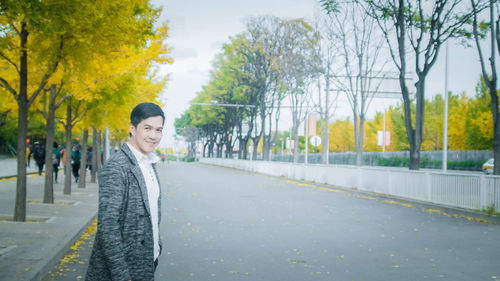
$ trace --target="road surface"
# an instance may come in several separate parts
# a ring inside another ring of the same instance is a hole
[[[357,280],[361,281],[416,280],[500,280],[500,227],[498,218],[481,217],[468,213],[363,193],[353,192],[326,186],[292,181],[282,178],[271,177],[230,169],[200,164],[175,162],[160,168],[163,191],[163,214],[161,232],[164,247],[156,274],[156,280],[197,280],[201,281],[248,280],[278,281],[285,280]],[[65,269],[65,274],[49,280],[81,280],[90,251],[87,247],[80,254],[81,263],[77,262]]]

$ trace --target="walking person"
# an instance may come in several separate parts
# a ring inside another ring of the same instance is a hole
[[[30,167],[31,157],[31,156],[33,152],[32,146],[28,138],[26,151],[27,161],[27,167]]]
[[[65,147],[61,146],[59,150],[60,150],[61,158],[64,170],[64,175],[66,172],[66,151]]]
[[[34,158],[36,163],[38,167],[38,174],[41,175],[43,170],[43,167],[45,163],[45,149],[43,145],[38,142],[35,142],[34,154]]]
[[[93,162],[92,164],[93,157],[92,146],[91,146],[89,147],[88,147],[86,159],[86,166],[87,166],[86,168],[90,171],[92,171],[92,166]]]
[[[81,157],[80,147],[79,145],[75,145],[72,150],[71,154],[72,166],[72,170],[73,176],[75,177],[75,181],[77,184],[79,177],[79,173]]]
[[[154,273],[158,263],[158,258],[161,252],[161,242],[159,236],[159,226],[161,218],[161,203],[160,185],[155,165],[160,160],[153,152],[161,140],[163,127],[165,119],[163,111],[159,106],[152,103],[141,103],[132,110],[129,131],[130,139],[105,163],[99,174],[99,193],[98,226],[86,276],[86,281],[127,280],[154,280]]]
[[[53,174],[54,172],[55,183],[58,183],[58,171],[60,163],[61,155],[60,151],[59,150],[57,142],[54,142],[53,145],[52,156]]]

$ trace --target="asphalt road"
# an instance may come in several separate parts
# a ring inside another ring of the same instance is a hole
[[[201,281],[246,280],[278,281],[285,280],[456,280],[472,281],[500,279],[500,227],[498,219],[483,218],[466,213],[366,194],[353,192],[312,184],[307,184],[235,170],[199,164],[173,163],[161,168],[161,180],[163,188],[163,214],[161,232],[164,248],[156,274],[156,280],[197,280]],[[82,246],[78,261],[65,267],[63,274],[49,280],[81,280],[91,250]]]

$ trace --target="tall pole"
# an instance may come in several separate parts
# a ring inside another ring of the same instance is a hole
[[[109,128],[106,124],[105,131],[105,144],[104,159],[105,157],[104,161],[108,160],[110,156],[110,133]]]
[[[447,148],[448,140],[447,136],[448,132],[448,56],[449,50],[448,45],[448,41],[446,41],[446,45],[445,66],[445,87],[444,100],[444,104],[443,137],[443,163],[442,168],[443,166],[443,172],[447,172]]]
[[[329,104],[330,104],[329,99],[329,78],[327,78],[326,81],[325,102],[325,115],[324,113],[325,118],[324,122],[325,126],[324,129],[325,127],[324,133],[322,130],[322,134],[326,134],[326,137],[323,137],[323,143],[327,142],[326,143],[326,145],[323,145],[325,151],[322,155],[326,155],[326,159],[323,160],[324,164],[328,165],[329,163],[329,109],[330,111]]]
[[[383,148],[382,152],[384,153],[385,152],[386,138],[386,112],[384,108],[383,124],[383,143],[382,148]]]
[[[305,159],[304,163],[307,164],[308,164],[308,137],[309,133],[308,128],[309,119],[308,112],[306,112],[305,129]]]

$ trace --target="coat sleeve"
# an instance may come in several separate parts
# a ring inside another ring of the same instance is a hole
[[[120,225],[123,223],[122,212],[127,185],[126,174],[123,170],[121,165],[116,162],[108,162],[102,169],[99,176],[99,199],[98,222],[98,226],[101,232],[102,243],[105,259],[113,280],[131,280],[123,249],[124,249],[124,242],[122,238],[121,229]]]

